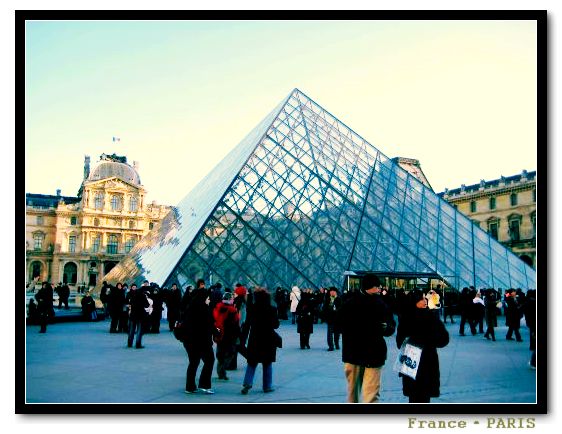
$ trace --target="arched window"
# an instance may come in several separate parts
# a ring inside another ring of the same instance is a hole
[[[117,195],[113,195],[111,198],[111,210],[114,211],[120,211],[121,209],[121,197]]]
[[[76,284],[77,280],[77,267],[75,263],[71,262],[70,262],[66,264],[65,263],[63,274],[63,283],[72,284],[72,285]]]
[[[131,196],[129,204],[129,211],[132,212],[136,212],[138,208],[138,200],[136,196]]]
[[[107,253],[112,254],[116,254],[118,251],[118,239],[117,235],[111,233],[108,237],[107,249]]]
[[[96,192],[94,198],[94,208],[97,209],[103,209],[103,193],[99,192]]]

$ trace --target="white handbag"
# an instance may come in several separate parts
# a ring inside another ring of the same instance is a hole
[[[393,369],[394,371],[415,379],[418,371],[421,354],[423,349],[420,347],[409,343],[409,339],[405,339],[400,348]]]

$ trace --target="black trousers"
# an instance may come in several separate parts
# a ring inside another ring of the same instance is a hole
[[[506,339],[508,339],[512,338],[512,334],[514,333],[517,341],[521,341],[522,339],[519,331],[519,327],[515,327],[509,326],[508,329],[506,337]]]
[[[488,337],[491,336],[492,340],[495,340],[495,333],[494,328],[493,326],[489,324],[487,327],[486,333],[485,333],[484,337]]]
[[[310,333],[300,333],[300,345],[301,349],[308,348],[310,347],[309,341],[310,339]]]
[[[201,361],[203,361],[203,367],[199,377],[198,387],[204,389],[211,389],[211,378],[215,359],[213,351],[212,345],[204,347],[184,342],[183,345],[186,350],[189,362],[186,373],[186,391],[194,391],[197,389],[196,382],[196,378],[197,370]]]
[[[339,350],[339,345],[340,333],[335,332],[334,329],[334,325],[329,323],[327,325],[327,340],[328,348],[330,349],[334,349],[334,347]]]
[[[476,325],[473,319],[471,318],[467,318],[467,316],[463,314],[461,314],[461,318],[459,328],[459,333],[464,336],[464,332],[465,324],[468,323],[472,335],[476,335]]]

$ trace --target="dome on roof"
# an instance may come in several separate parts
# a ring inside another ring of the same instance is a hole
[[[126,163],[124,163],[113,161],[102,160],[97,165],[90,173],[88,177],[88,181],[95,181],[112,177],[118,177],[123,180],[132,184],[139,185],[141,184],[139,175],[134,168]]]

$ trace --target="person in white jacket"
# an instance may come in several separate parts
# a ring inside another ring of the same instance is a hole
[[[291,304],[290,309],[292,316],[292,324],[296,324],[296,312],[297,306],[300,301],[301,297],[301,293],[299,288],[297,286],[293,286],[290,295],[290,300]]]

